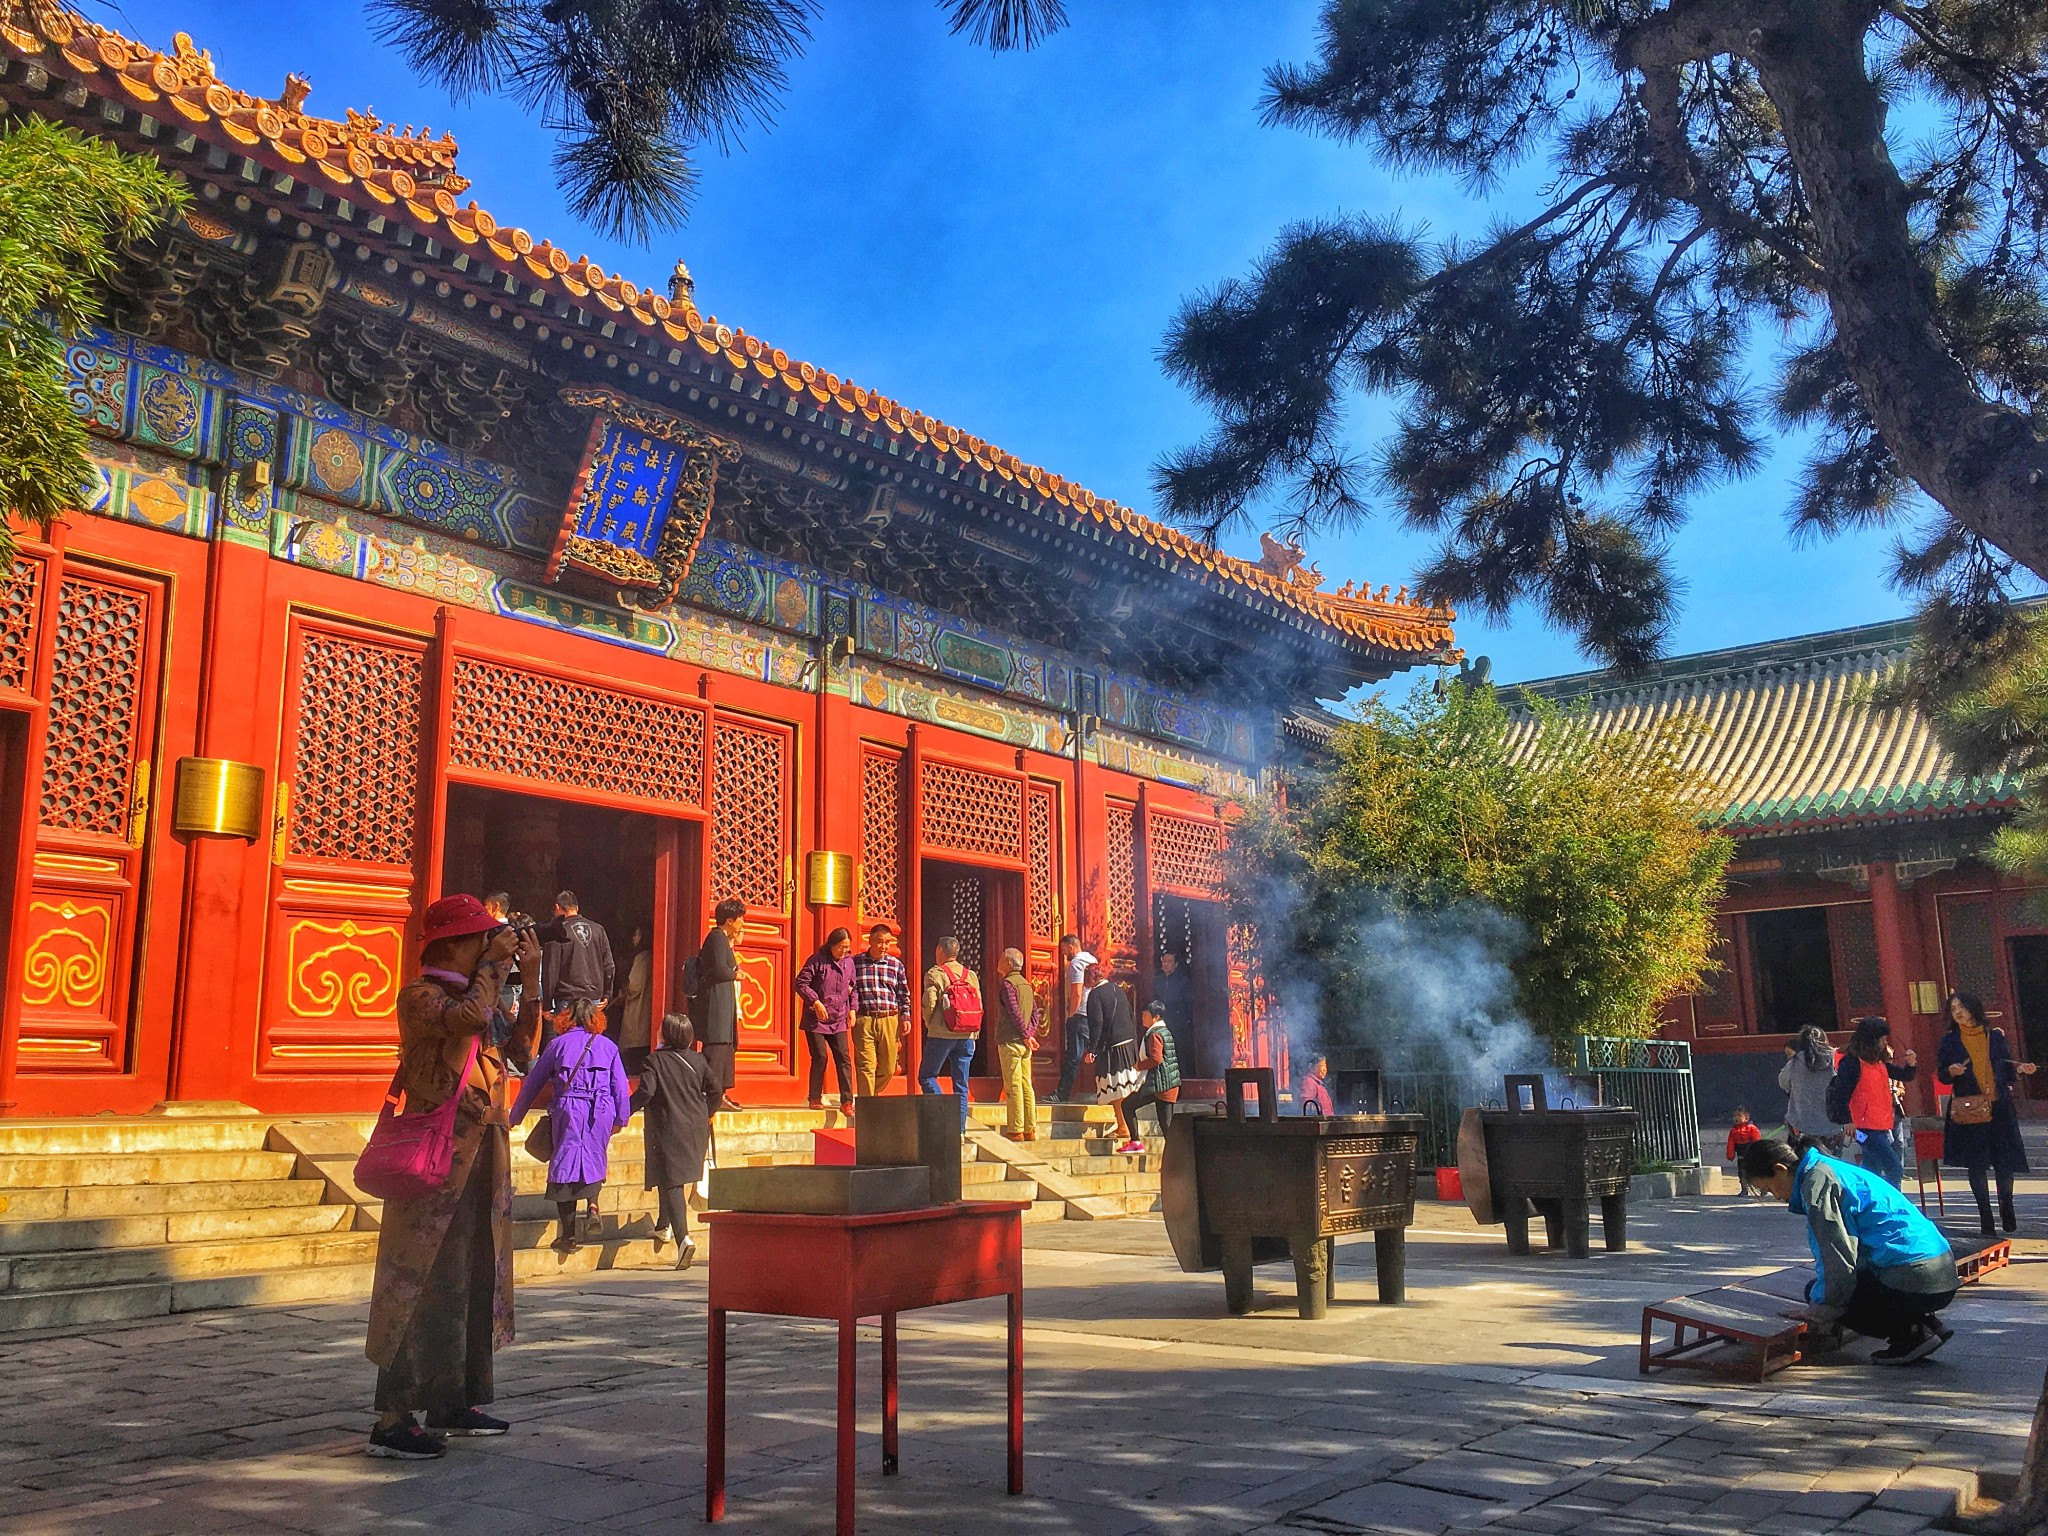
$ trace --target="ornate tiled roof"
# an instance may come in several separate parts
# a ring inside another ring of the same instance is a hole
[[[1913,623],[1901,621],[1674,658],[1630,679],[1599,671],[1549,679],[1502,690],[1511,704],[1520,690],[1559,703],[1586,700],[1597,722],[1610,729],[1628,729],[1686,715],[1702,728],[1687,753],[1687,765],[1716,787],[1722,829],[1743,836],[2005,811],[2017,804],[2016,786],[2002,776],[1962,776],[1936,739],[1930,722],[1916,710],[1882,710],[1871,704],[1873,686],[1910,651]]]
[[[675,301],[517,227],[502,225],[475,202],[456,201],[469,184],[456,170],[453,137],[393,127],[354,111],[341,121],[310,116],[302,110],[309,86],[294,74],[276,100],[259,98],[226,86],[215,75],[210,54],[180,32],[170,54],[159,53],[47,0],[0,0],[0,40],[29,64],[73,78],[112,100],[125,100],[155,119],[214,139],[246,157],[399,220],[456,249],[488,254],[504,268],[594,314],[600,326],[629,325],[666,344],[692,345],[742,375],[779,383],[792,395],[881,427],[911,443],[1034,493],[1198,578],[1242,595],[1263,598],[1350,640],[1411,660],[1437,659],[1453,650],[1452,611],[1352,587],[1324,592],[1319,574],[1302,572],[1299,562],[1254,562],[1230,556],[971,435],[704,315],[686,298]]]

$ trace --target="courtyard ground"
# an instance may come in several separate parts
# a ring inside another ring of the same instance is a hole
[[[902,1475],[881,1477],[876,1343],[863,1343],[860,1527],[865,1532],[1283,1533],[1432,1532],[1453,1528],[1576,1533],[1905,1533],[1926,1528],[1974,1472],[2016,1469],[2048,1351],[2048,1241],[2021,1241],[2015,1265],[1957,1299],[1957,1338],[1933,1363],[1889,1372],[1862,1361],[1797,1367],[1761,1388],[1635,1373],[1641,1303],[1804,1258],[1803,1225],[1777,1205],[1715,1197],[1635,1206],[1627,1254],[1509,1259],[1498,1228],[1476,1229],[1461,1207],[1423,1204],[1411,1237],[1408,1304],[1374,1305],[1370,1241],[1341,1249],[1339,1304],[1323,1323],[1296,1319],[1287,1267],[1261,1269],[1259,1313],[1228,1318],[1219,1275],[1181,1275],[1155,1219],[1027,1229],[1027,1494],[1003,1495],[1001,1304],[974,1304],[904,1317]],[[12,1532],[473,1532],[692,1530],[702,1525],[704,1293],[702,1269],[686,1275],[641,1271],[521,1289],[518,1344],[500,1356],[498,1411],[517,1426],[504,1440],[457,1442],[439,1463],[393,1463],[362,1455],[371,1383],[360,1304],[223,1312],[0,1343],[0,1529]],[[744,1316],[733,1322],[729,1530],[823,1534],[832,1530],[832,1344],[825,1329]],[[2048,1230],[2048,1181],[2022,1184],[2022,1235]]]

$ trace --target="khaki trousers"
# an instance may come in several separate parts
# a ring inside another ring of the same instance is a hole
[[[900,1019],[895,1015],[879,1016],[857,1013],[853,1023],[856,1093],[862,1096],[877,1096],[893,1081],[899,1069]]]
[[[998,1044],[1006,1107],[1006,1131],[1013,1137],[1035,1137],[1037,1124],[1035,1099],[1032,1083],[1032,1048],[1023,1041],[1011,1041]]]

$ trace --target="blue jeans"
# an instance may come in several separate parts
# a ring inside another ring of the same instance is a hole
[[[961,1123],[963,1134],[970,1116],[969,1073],[977,1042],[975,1038],[947,1039],[927,1036],[923,1044],[919,1075],[920,1085],[924,1093],[936,1095],[941,1092],[939,1080],[942,1075],[950,1078],[959,1101]]]
[[[1086,1016],[1076,1014],[1065,1021],[1062,1068],[1055,1097],[1062,1102],[1071,1100],[1075,1080],[1089,1045]]]
[[[1903,1187],[1904,1168],[1895,1143],[1889,1133],[1857,1130],[1855,1135],[1862,1165],[1867,1170],[1885,1179],[1895,1187]]]

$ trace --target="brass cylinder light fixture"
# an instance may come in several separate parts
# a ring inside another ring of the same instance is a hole
[[[853,858],[845,852],[813,851],[807,857],[807,900],[815,907],[846,907],[851,905],[853,889]]]
[[[172,828],[180,833],[237,837],[252,841],[262,838],[268,829],[269,816],[264,791],[265,771],[257,765],[223,759],[186,757],[177,762]]]

